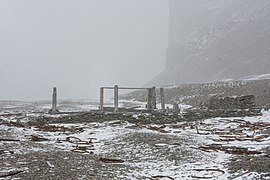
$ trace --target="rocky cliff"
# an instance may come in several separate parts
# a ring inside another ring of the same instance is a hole
[[[196,83],[204,83],[232,79],[236,80],[246,76],[265,74],[270,74],[270,0],[169,0],[170,16],[169,46],[167,50],[166,65],[166,70],[148,84],[170,85],[171,84]]]

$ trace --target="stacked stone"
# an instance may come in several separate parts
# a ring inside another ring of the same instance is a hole
[[[256,116],[261,115],[261,110],[260,108],[256,108],[255,103],[255,96],[253,95],[244,95],[246,96],[241,95],[243,96],[224,97],[218,96],[214,96],[210,98],[207,102],[202,103],[202,106],[198,108],[187,110],[183,115],[183,117],[189,120],[193,120],[204,119],[215,117],[237,117],[252,116]]]
[[[210,98],[207,104],[208,104],[208,109],[212,110],[221,109],[250,109],[255,108],[255,96],[253,95],[244,95],[246,96],[242,96],[224,97],[214,96]]]

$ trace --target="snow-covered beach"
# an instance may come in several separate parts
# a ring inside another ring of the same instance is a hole
[[[20,170],[18,174],[5,177],[12,179],[48,179],[52,178],[79,179],[200,179],[251,179],[270,178],[267,170],[269,155],[268,147],[270,143],[269,133],[270,123],[270,111],[263,111],[262,116],[250,117],[213,118],[196,121],[189,121],[169,123],[163,125],[151,123],[132,123],[123,117],[105,122],[100,122],[70,123],[53,123],[31,126],[26,123],[36,117],[45,117],[53,119],[68,115],[50,115],[44,113],[48,106],[45,102],[32,105],[40,109],[31,110],[31,103],[15,102],[11,104],[6,102],[1,104],[0,124],[1,142],[1,158],[0,177]],[[73,102],[73,109],[84,111],[90,107],[89,103],[78,104]],[[113,160],[121,160],[121,163],[103,163],[100,158],[105,158]],[[252,167],[239,162],[248,157]],[[256,171],[256,163],[261,165],[260,158],[265,160],[263,167],[259,166]]]

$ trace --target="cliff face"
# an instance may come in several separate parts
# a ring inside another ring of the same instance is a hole
[[[149,84],[170,84],[193,83],[213,82],[228,79],[239,79],[249,75],[270,74],[270,0],[169,0],[170,18],[169,46],[167,50],[166,65],[166,70]]]

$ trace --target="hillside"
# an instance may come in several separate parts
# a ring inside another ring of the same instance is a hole
[[[270,79],[263,79],[259,80],[255,80],[235,81],[223,82],[195,84],[186,84],[170,86],[164,86],[165,90],[165,99],[166,103],[170,104],[175,103],[183,103],[188,105],[197,106],[203,102],[207,100],[212,96],[216,95],[225,96],[248,95],[255,95],[255,100],[256,106],[263,107],[270,107]],[[146,102],[146,91],[136,91],[130,94],[122,95],[122,98],[127,99],[132,99]],[[157,101],[159,101],[159,92],[157,88]]]
[[[167,85],[189,83],[203,83],[214,82],[226,79],[230,79],[237,80],[243,77],[252,75],[269,74],[270,70],[270,0],[202,0],[198,1],[182,0],[169,0],[170,23],[169,32],[169,45],[167,50],[166,65],[166,70],[157,77],[149,82],[147,85]]]

